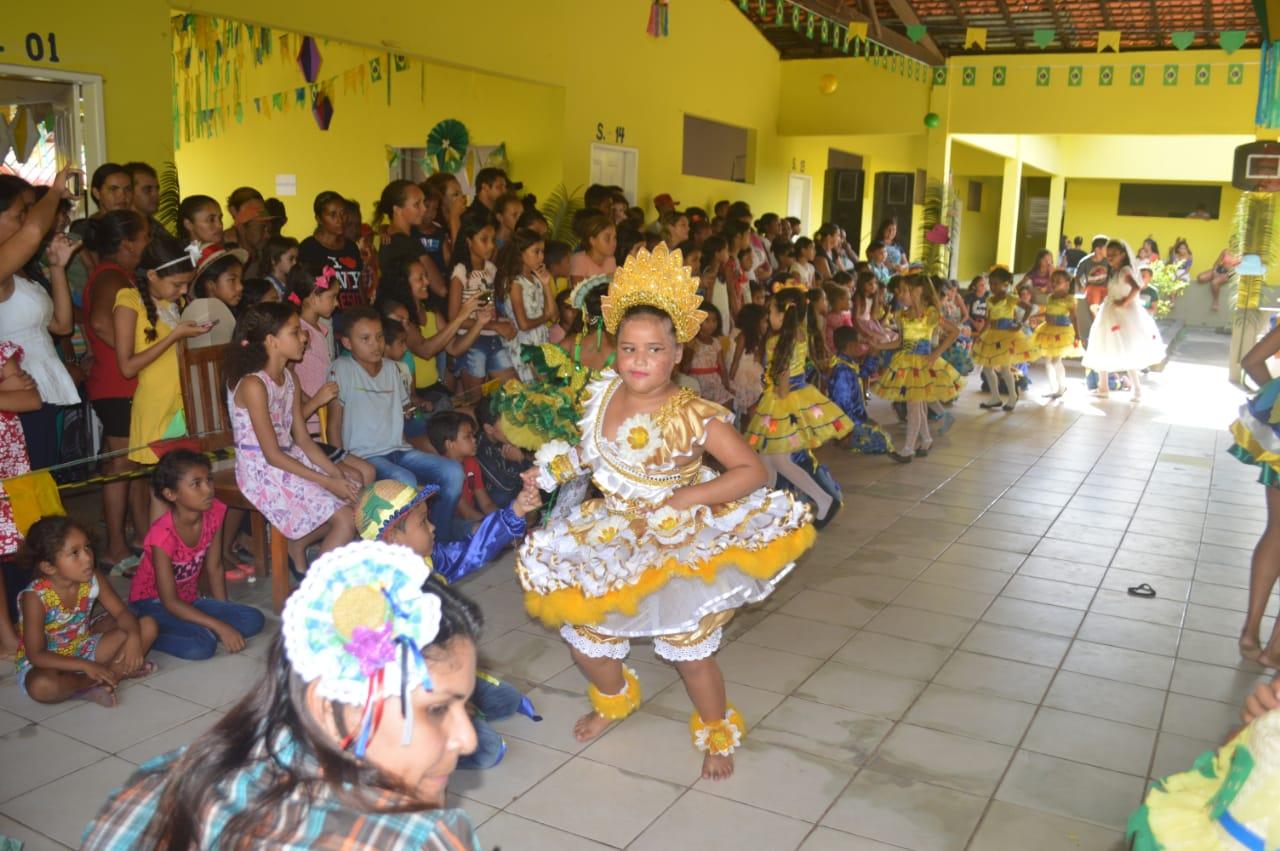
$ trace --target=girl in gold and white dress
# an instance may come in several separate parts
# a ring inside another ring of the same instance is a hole
[[[682,264],[681,255],[660,244],[651,255],[643,250],[618,271],[603,302],[606,328],[617,335],[617,365],[589,387],[578,446],[555,440],[538,452],[540,482],[547,491],[587,470],[604,497],[586,501],[565,517],[533,532],[519,550],[516,567],[530,613],[560,631],[587,680],[592,711],[578,721],[574,734],[582,742],[593,738],[640,706],[641,690],[635,672],[623,665],[633,638],[652,638],[657,655],[677,665],[695,708],[690,723],[694,746],[704,753],[703,777],[719,780],[733,772],[732,754],[746,732],[742,717],[727,700],[723,678],[714,658],[723,628],[740,606],[765,599],[814,540],[810,509],[786,493],[763,488],[768,476],[758,456],[733,428],[731,412],[671,383],[671,373],[703,320],[696,280]],[[719,474],[701,461],[709,453],[725,472]]]

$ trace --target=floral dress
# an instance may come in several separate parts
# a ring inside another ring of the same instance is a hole
[[[27,654],[24,641],[24,628],[21,599],[25,594],[37,594],[45,610],[44,627],[46,650],[63,656],[93,660],[100,635],[90,632],[90,614],[99,595],[98,579],[96,575],[88,582],[80,583],[74,603],[69,607],[64,607],[62,599],[48,578],[38,579],[19,593],[19,618],[17,626],[19,645],[15,661],[20,683],[25,683],[26,676],[33,667]]]
[[[248,410],[235,404],[235,388],[227,396],[236,448],[236,481],[241,493],[268,521],[288,538],[295,540],[304,536],[327,522],[343,503],[319,484],[270,464],[258,443]],[[278,385],[262,370],[240,380],[255,378],[262,381],[267,393],[269,415],[280,449],[300,463],[314,470],[320,470],[294,442],[292,432],[293,420],[294,382],[291,370],[284,370],[284,384]]]
[[[628,638],[653,636],[657,653],[674,662],[707,657],[719,646],[720,628],[738,607],[765,599],[814,540],[810,509],[785,492],[761,488],[742,499],[721,505],[678,510],[663,505],[676,488],[712,480],[718,473],[702,463],[701,449],[712,421],[731,423],[731,413],[685,389],[677,390],[658,412],[628,417],[613,436],[604,433],[605,414],[622,380],[611,370],[590,385],[577,448],[555,440],[538,453],[542,486],[547,487],[588,471],[603,497],[584,501],[567,516],[533,532],[518,551],[516,573],[524,589],[526,608],[584,653],[622,658]],[[698,642],[676,642],[676,637],[698,636]]]
[[[721,379],[719,337],[709,344],[694,339],[687,344],[693,351],[688,374],[697,381],[703,398],[721,405],[728,405],[734,398]]]
[[[550,327],[544,322],[529,330],[517,330],[516,337],[507,342],[513,364],[520,381],[526,383],[534,381],[536,377],[533,367],[522,358],[522,347],[527,346],[537,347],[550,342]],[[530,317],[539,316],[545,312],[545,303],[543,287],[541,281],[523,276],[519,276],[511,284],[521,288],[526,315]],[[509,298],[505,304],[506,314],[514,320],[515,314],[512,302]]]
[[[31,469],[26,447],[25,437],[18,415],[12,412],[0,412],[0,480],[29,473]],[[17,551],[23,541],[14,521],[12,506],[1,482],[0,485],[0,556],[7,556]],[[9,361],[21,362],[23,351],[20,346],[6,341],[0,341],[0,370]]]

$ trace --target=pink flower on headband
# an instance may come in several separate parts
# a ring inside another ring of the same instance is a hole
[[[337,271],[332,267],[325,267],[321,273],[315,280],[315,288],[321,290],[327,290],[334,282],[337,277]]]

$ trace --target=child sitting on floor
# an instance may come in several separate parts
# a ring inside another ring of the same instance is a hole
[[[508,507],[523,488],[522,474],[531,468],[532,462],[524,451],[510,442],[503,431],[492,396],[487,396],[476,406],[475,413],[481,429],[478,439],[476,459],[482,471],[485,487],[493,501],[500,508]]]
[[[176,449],[164,455],[152,473],[153,494],[169,506],[169,510],[153,523],[143,541],[144,551],[130,587],[129,600],[132,611],[141,618],[153,619],[158,625],[157,650],[183,659],[200,660],[213,657],[220,642],[232,654],[245,648],[245,639],[260,633],[266,620],[258,608],[229,601],[223,567],[221,541],[227,506],[214,498],[211,464],[205,456],[190,450]],[[199,586],[202,573],[208,579],[209,597],[201,596]]]
[[[849,433],[838,440],[839,445],[861,454],[881,454],[894,452],[894,445],[889,435],[871,419],[866,408],[866,392],[862,382],[860,359],[865,356],[867,346],[861,342],[857,328],[845,326],[834,329],[834,343],[835,361],[828,384],[828,393],[832,401],[849,417],[853,424]]]
[[[477,443],[475,422],[468,415],[452,411],[439,413],[428,425],[428,438],[438,454],[442,457],[461,465],[464,476],[461,494],[456,505],[456,517],[469,526],[473,526],[499,509],[486,489],[483,473],[477,460]]]
[[[540,506],[541,501],[531,471],[521,482],[521,491],[510,507],[488,515],[470,538],[446,543],[437,542],[425,502],[438,491],[434,485],[419,490],[396,481],[380,481],[364,490],[356,510],[361,538],[407,547],[425,560],[436,576],[452,582],[480,569],[526,532],[525,516]],[[519,712],[536,721],[540,721],[528,699],[515,688],[484,673],[477,672],[474,690],[470,700],[477,739],[476,751],[459,758],[458,767],[465,769],[484,769],[497,765],[506,753],[506,742],[487,722],[507,718]]]
[[[135,618],[108,582],[99,578],[88,533],[75,521],[59,515],[38,520],[29,530],[25,539],[38,578],[19,594],[19,644],[16,660],[18,687],[36,702],[52,704],[79,697],[109,707],[116,704],[115,690],[120,679],[147,676],[157,668],[144,658],[157,636],[157,623],[149,617]],[[108,616],[90,621],[95,602],[100,602]]]

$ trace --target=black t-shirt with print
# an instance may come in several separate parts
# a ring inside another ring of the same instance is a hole
[[[307,237],[299,246],[299,262],[309,269],[334,268],[338,274],[340,287],[339,296],[339,310],[366,304],[365,291],[365,269],[359,250],[355,243],[346,240],[339,249],[328,249],[314,237]]]

